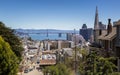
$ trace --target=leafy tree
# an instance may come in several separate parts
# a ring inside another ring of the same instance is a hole
[[[82,58],[81,56],[78,60],[79,60],[78,64],[79,62],[78,67],[79,69],[78,70],[80,73],[80,75],[85,75],[86,70],[85,69],[85,68],[87,64],[86,62],[88,54],[89,54],[89,51],[84,48],[81,49],[77,48],[78,49],[80,54],[82,54]]]
[[[80,64],[80,68],[79,68],[81,73],[84,75],[86,71],[86,74],[88,75],[109,75],[114,72],[114,71],[116,68],[115,64],[113,62],[115,59],[115,57],[110,57],[106,58],[98,55],[100,54],[96,51],[91,51],[89,55],[88,55],[84,65],[83,67],[83,64]]]
[[[54,66],[49,66],[44,69],[44,75],[47,75],[49,72],[49,75],[71,75],[70,70],[70,69],[65,66],[67,65],[62,64],[58,64]]]
[[[120,75],[120,72],[112,72],[114,73],[110,74],[111,75]]]
[[[16,55],[16,56],[20,58],[21,57],[21,53],[23,49],[20,41],[16,35],[14,33],[15,31],[5,26],[6,25],[1,22],[0,23],[0,34],[4,39],[4,40],[10,44],[11,48]]]
[[[9,44],[3,40],[3,39],[0,35],[0,75],[16,75],[18,67],[18,60],[16,56],[12,50],[11,49]]]
[[[100,71],[104,72],[101,74],[106,75],[108,75],[114,72],[114,69],[118,68],[115,66],[115,63],[114,65],[112,61],[116,59],[113,57],[106,58],[102,57],[100,57],[99,60],[99,65],[102,65],[100,67]]]

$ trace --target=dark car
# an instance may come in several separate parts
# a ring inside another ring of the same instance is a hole
[[[30,69],[28,70],[31,71],[34,69],[32,68]]]
[[[29,71],[30,70],[26,69],[25,68],[24,73],[28,73]]]

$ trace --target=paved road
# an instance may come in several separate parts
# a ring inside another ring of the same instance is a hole
[[[43,75],[43,73],[37,70],[34,70],[28,73],[24,73],[21,75]]]

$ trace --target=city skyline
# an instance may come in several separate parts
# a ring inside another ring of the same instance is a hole
[[[110,18],[112,19],[112,22],[116,21],[120,19],[119,12],[120,14],[120,10],[118,10],[120,6],[119,3],[120,1],[118,0],[90,0],[92,1],[84,0],[33,0],[1,0],[0,11],[1,9],[0,16],[0,21],[2,21],[7,26],[13,29],[19,28],[28,29],[53,29],[70,30],[77,29],[77,30],[81,28],[84,23],[88,25],[86,26],[89,28],[93,28],[94,26],[95,13],[96,5],[98,8],[99,21],[102,21],[103,24],[107,24],[107,19]]]

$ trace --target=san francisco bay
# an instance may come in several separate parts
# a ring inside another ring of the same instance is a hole
[[[61,34],[61,36],[60,38],[58,34],[48,34],[48,37],[47,34],[29,34],[29,38],[30,37],[34,40],[43,40],[47,39],[54,40],[66,40],[66,34]]]

